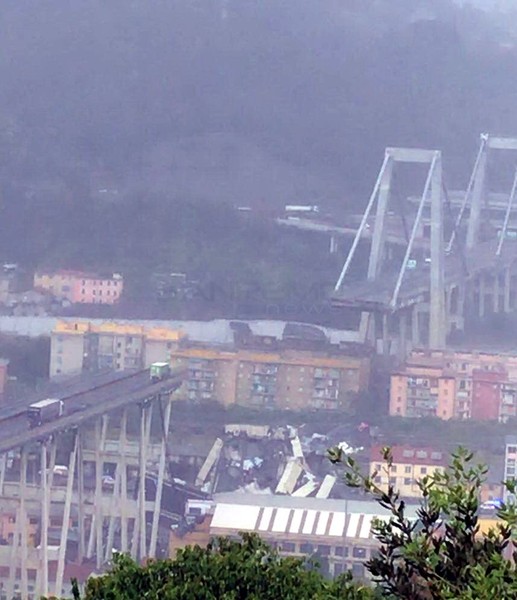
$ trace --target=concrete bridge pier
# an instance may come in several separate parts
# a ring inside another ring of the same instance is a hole
[[[462,331],[464,329],[465,317],[464,313],[465,305],[465,295],[466,293],[464,281],[463,283],[451,285],[446,291],[446,305],[447,325],[448,333],[458,330]]]
[[[413,308],[411,318],[411,342],[413,347],[417,347],[421,346],[421,329],[420,325],[419,308],[416,304]]]
[[[478,314],[479,318],[484,318],[486,311],[486,302],[485,304],[486,296],[486,286],[485,277],[484,273],[480,273],[478,279]]]
[[[339,250],[339,245],[337,235],[331,233],[330,237],[329,250],[330,254],[336,254]]]
[[[511,268],[507,267],[504,272],[504,276],[503,299],[503,311],[508,314],[511,310]]]

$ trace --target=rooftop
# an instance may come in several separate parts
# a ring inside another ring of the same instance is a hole
[[[430,465],[441,465],[445,466],[447,463],[447,454],[434,448],[426,447],[415,447],[408,445],[400,445],[398,446],[391,446],[391,450],[394,464],[405,463],[403,464]],[[373,462],[382,462],[383,446],[378,445],[371,448],[370,453],[370,460]]]
[[[373,538],[372,527],[374,519],[388,519],[390,514],[375,502],[350,501],[344,500],[328,500],[313,498],[295,498],[288,496],[257,496],[242,494],[220,494],[215,496],[216,504],[210,530],[221,532],[225,530],[253,531],[276,534],[287,533],[293,535],[358,538],[369,539]],[[407,511],[407,518],[416,518],[416,507],[408,506]]]
[[[145,336],[148,340],[163,341],[178,341],[185,337],[185,333],[178,329],[171,329],[163,327],[149,327],[139,324],[122,323],[106,321],[99,323],[86,322],[81,320],[73,321],[58,320],[54,329],[53,333],[57,334],[61,333],[68,334],[77,334],[81,335],[87,333],[110,334],[136,336]]]
[[[240,492],[225,493],[215,494],[213,498],[216,504],[223,503],[238,506],[249,506],[279,508],[301,509],[308,510],[352,513],[376,515],[388,515],[389,513],[379,506],[378,502],[366,500],[328,499],[324,499],[312,497],[296,497],[285,495],[278,495],[248,494]],[[419,504],[412,505],[406,504],[407,517],[411,518],[416,517]]]

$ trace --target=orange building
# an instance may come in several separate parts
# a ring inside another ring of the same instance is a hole
[[[390,389],[390,415],[395,416],[413,417],[434,416],[445,420],[453,418],[486,420],[495,419],[506,421],[509,417],[517,415],[517,356],[491,353],[455,351],[413,351],[402,368],[392,373]]]
[[[57,298],[74,303],[99,304],[114,304],[119,301],[123,290],[123,277],[119,274],[114,274],[107,276],[72,270],[60,270],[52,273],[46,272],[36,272],[34,276],[34,289],[48,291]]]
[[[334,410],[345,407],[352,395],[368,387],[370,374],[370,358],[360,354],[355,355],[331,346],[324,350],[316,350],[293,348],[286,344],[271,339],[267,345],[263,339],[256,339],[262,347],[250,348],[231,347],[225,348],[205,345],[183,344],[171,352],[171,366],[187,367],[189,376],[180,389],[187,399],[205,401],[214,400],[225,405],[236,404],[257,408],[264,407],[292,410],[321,409]]]

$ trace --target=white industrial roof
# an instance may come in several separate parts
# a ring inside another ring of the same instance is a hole
[[[370,500],[340,499],[325,499],[309,497],[297,497],[285,495],[260,495],[238,492],[226,492],[213,495],[216,504],[250,505],[262,507],[291,508],[312,509],[316,511],[324,511],[354,513],[361,513],[375,515],[389,515],[388,511],[384,510],[377,502]],[[408,518],[413,518],[417,516],[417,511],[420,507],[419,503],[413,504],[406,504],[405,512]]]
[[[380,515],[360,513],[347,513],[343,511],[290,508],[236,504],[218,503],[211,524],[211,530],[252,531],[267,533],[344,538],[367,539],[372,538],[372,523],[375,518],[386,519],[387,515]]]

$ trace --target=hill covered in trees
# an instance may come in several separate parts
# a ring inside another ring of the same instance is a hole
[[[38,264],[47,263],[138,270],[137,288],[145,286],[144,267],[180,269],[183,262],[217,272],[237,269],[224,253],[237,251],[242,262],[253,254],[265,264],[263,270],[282,280],[300,275],[299,266],[289,267],[290,248],[285,249],[281,270],[269,255],[275,244],[258,242],[236,218],[222,226],[208,204],[276,208],[293,201],[317,203],[338,213],[361,208],[371,187],[387,144],[443,148],[449,188],[465,186],[480,131],[516,135],[517,53],[515,19],[496,12],[489,13],[451,0],[329,0],[300,0],[245,2],[238,0],[147,1],[34,2],[2,2],[0,21],[0,258]],[[196,212],[188,244],[177,230],[185,204]],[[232,229],[250,241],[250,253],[242,253]],[[335,276],[336,266],[325,264],[329,283]],[[214,221],[207,237],[204,221]],[[201,242],[217,236],[217,244]]]

